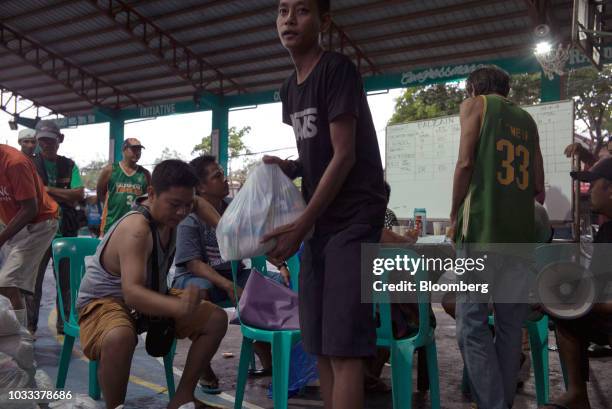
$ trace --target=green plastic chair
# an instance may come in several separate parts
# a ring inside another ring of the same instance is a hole
[[[536,396],[538,405],[543,405],[548,403],[549,395],[549,367],[548,344],[548,326],[549,320],[547,315],[543,315],[540,320],[535,321],[527,320],[524,325],[527,327],[532,358],[532,363],[536,388]]]
[[[275,409],[286,409],[288,404],[289,372],[291,349],[301,338],[301,332],[297,330],[267,330],[252,327],[240,322],[241,330],[243,336],[237,377],[236,392],[234,408],[239,409],[242,405],[249,367],[253,358],[253,341],[270,342],[272,349],[272,375],[273,403]],[[296,291],[298,286],[299,262],[298,256],[293,256],[287,262],[291,277],[292,290]],[[252,267],[265,274],[267,273],[265,256],[251,258]],[[231,265],[235,291],[239,262],[232,260]],[[236,305],[237,316],[240,320],[239,306]]]
[[[96,238],[80,237],[56,238],[52,244],[53,259],[55,271],[59,271],[59,264],[62,259],[69,259],[70,265],[70,317],[65,317],[63,308],[64,302],[58,282],[57,287],[61,318],[64,323],[64,340],[61,353],[56,383],[56,389],[64,389],[75,339],[79,337],[80,331],[77,314],[75,310],[76,302],[81,281],[85,273],[84,257],[94,255],[100,240]],[[176,345],[175,340],[170,352],[163,358],[166,378],[170,399],[174,396],[175,390],[173,370],[173,361]],[[89,380],[88,395],[95,400],[100,400],[100,389],[97,376],[98,362],[89,360]]]
[[[412,381],[412,372],[415,349],[423,347],[425,350],[430,390],[431,408],[440,409],[440,398],[439,375],[434,328],[430,324],[430,303],[429,294],[417,290],[417,296],[419,316],[419,325],[418,332],[412,337],[400,339],[395,339],[392,332],[391,309],[387,293],[378,293],[374,295],[374,315],[378,309],[380,316],[380,324],[377,330],[377,345],[390,348],[391,360],[393,409],[410,409],[412,405],[413,386]],[[379,257],[393,259],[398,255],[402,256],[406,255],[410,258],[420,258],[413,250],[389,248],[380,249]],[[426,274],[422,269],[415,273],[414,278],[417,283],[426,279]],[[389,272],[385,271],[380,277],[384,283],[387,279]]]

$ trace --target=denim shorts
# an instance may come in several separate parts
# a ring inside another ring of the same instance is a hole
[[[191,285],[193,285],[200,289],[208,291],[209,300],[214,303],[219,303],[228,300],[228,295],[225,290],[215,286],[210,280],[190,273],[185,273],[175,278],[173,282],[173,288],[184,289]],[[244,288],[248,279],[250,273],[250,269],[243,268],[237,272],[237,286]],[[228,280],[233,281],[231,270],[222,270],[216,272]]]
[[[190,273],[186,273],[179,276],[174,279],[172,287],[178,289],[184,289],[191,285],[195,285],[198,289],[208,290],[209,300],[214,303],[220,303],[229,299],[226,291],[217,287],[208,279]],[[244,289],[251,271],[250,268],[241,268],[237,274],[237,286]],[[221,270],[216,272],[228,280],[233,281],[231,270]],[[265,274],[283,284],[282,276],[278,273],[272,272],[268,272]]]

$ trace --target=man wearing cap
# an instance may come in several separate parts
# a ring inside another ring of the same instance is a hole
[[[122,151],[123,157],[121,161],[113,164],[109,164],[102,170],[97,183],[97,196],[100,201],[104,201],[104,205],[100,230],[102,236],[106,233],[112,225],[130,210],[136,198],[142,195],[146,192],[151,180],[150,172],[137,163],[141,156],[142,149],[145,149],[137,138],[127,138],[122,145]]]
[[[561,359],[564,365],[568,381],[566,393],[552,400],[552,404],[545,406],[545,408],[557,408],[586,409],[591,407],[589,402],[586,383],[589,379],[589,365],[587,351],[590,342],[600,345],[612,345],[612,301],[609,293],[601,295],[589,313],[579,318],[570,320],[556,319],[557,339]],[[612,275],[611,246],[602,243],[612,243],[612,157],[607,157],[596,163],[589,171],[571,172],[572,177],[581,181],[590,183],[590,198],[593,211],[606,216],[609,220],[601,225],[594,239],[594,249],[591,261],[590,269],[597,281],[597,288],[604,289],[609,288]]]
[[[35,136],[40,148],[40,153],[36,154],[33,160],[39,175],[43,181],[47,192],[60,206],[60,225],[57,237],[77,237],[79,228],[79,220],[76,205],[84,199],[84,189],[78,168],[72,159],[56,154],[64,137],[55,122],[51,120],[42,120],[36,125]],[[36,331],[44,276],[48,262],[51,256],[51,248],[50,246],[42,261],[38,272],[34,296],[26,297],[28,312],[28,328],[32,333]],[[68,260],[61,260],[59,273],[54,271],[57,280],[59,275],[60,286],[64,300],[70,300],[69,277],[69,265]],[[58,308],[57,329],[59,333],[63,333],[63,325]],[[64,310],[65,314],[69,313],[70,306],[68,302],[64,302]]]
[[[35,136],[35,131],[31,129],[21,129],[18,134],[18,144],[20,145],[22,153],[31,158],[33,158],[36,150],[37,144]]]
[[[26,315],[22,295],[34,291],[38,266],[57,229],[58,206],[47,194],[33,164],[17,150],[7,145],[0,144],[0,222],[7,225],[0,233],[0,252],[4,261],[0,267],[0,294],[8,298],[20,322],[25,325]]]

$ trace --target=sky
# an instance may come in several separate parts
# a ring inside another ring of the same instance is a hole
[[[212,116],[211,111],[188,114],[174,115],[125,123],[124,138],[137,137],[145,147],[139,164],[149,167],[160,156],[164,148],[177,151],[182,159],[188,160],[194,157],[192,153],[193,147],[200,142],[203,137],[210,134]],[[253,157],[262,157],[264,152],[281,157],[298,157],[292,128],[282,122],[281,103],[259,105],[255,108],[229,111],[229,127],[234,126],[239,129],[245,126],[251,126],[251,131],[243,140],[246,146],[254,153],[261,152]],[[80,168],[94,160],[109,160],[109,125],[104,123],[62,130],[66,138],[60,147],[59,154],[69,157],[75,161]],[[381,154],[384,162],[385,132],[386,125],[394,111],[395,99],[403,92],[400,88],[385,93],[367,96],[378,138]],[[0,110],[0,142],[19,148],[17,141],[18,131],[11,131],[7,122],[13,118]],[[241,167],[243,159],[239,158],[233,161],[231,165],[234,170]],[[36,114],[31,110],[22,115],[32,117]]]

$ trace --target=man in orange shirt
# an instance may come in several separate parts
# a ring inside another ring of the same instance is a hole
[[[38,265],[51,242],[57,230],[58,205],[47,194],[44,186],[31,161],[19,151],[7,145],[0,144],[0,221],[7,226],[0,233],[0,251],[4,262],[0,267],[0,294],[9,299],[21,324],[26,326],[25,304],[23,300],[23,293],[32,293],[34,289]]]

